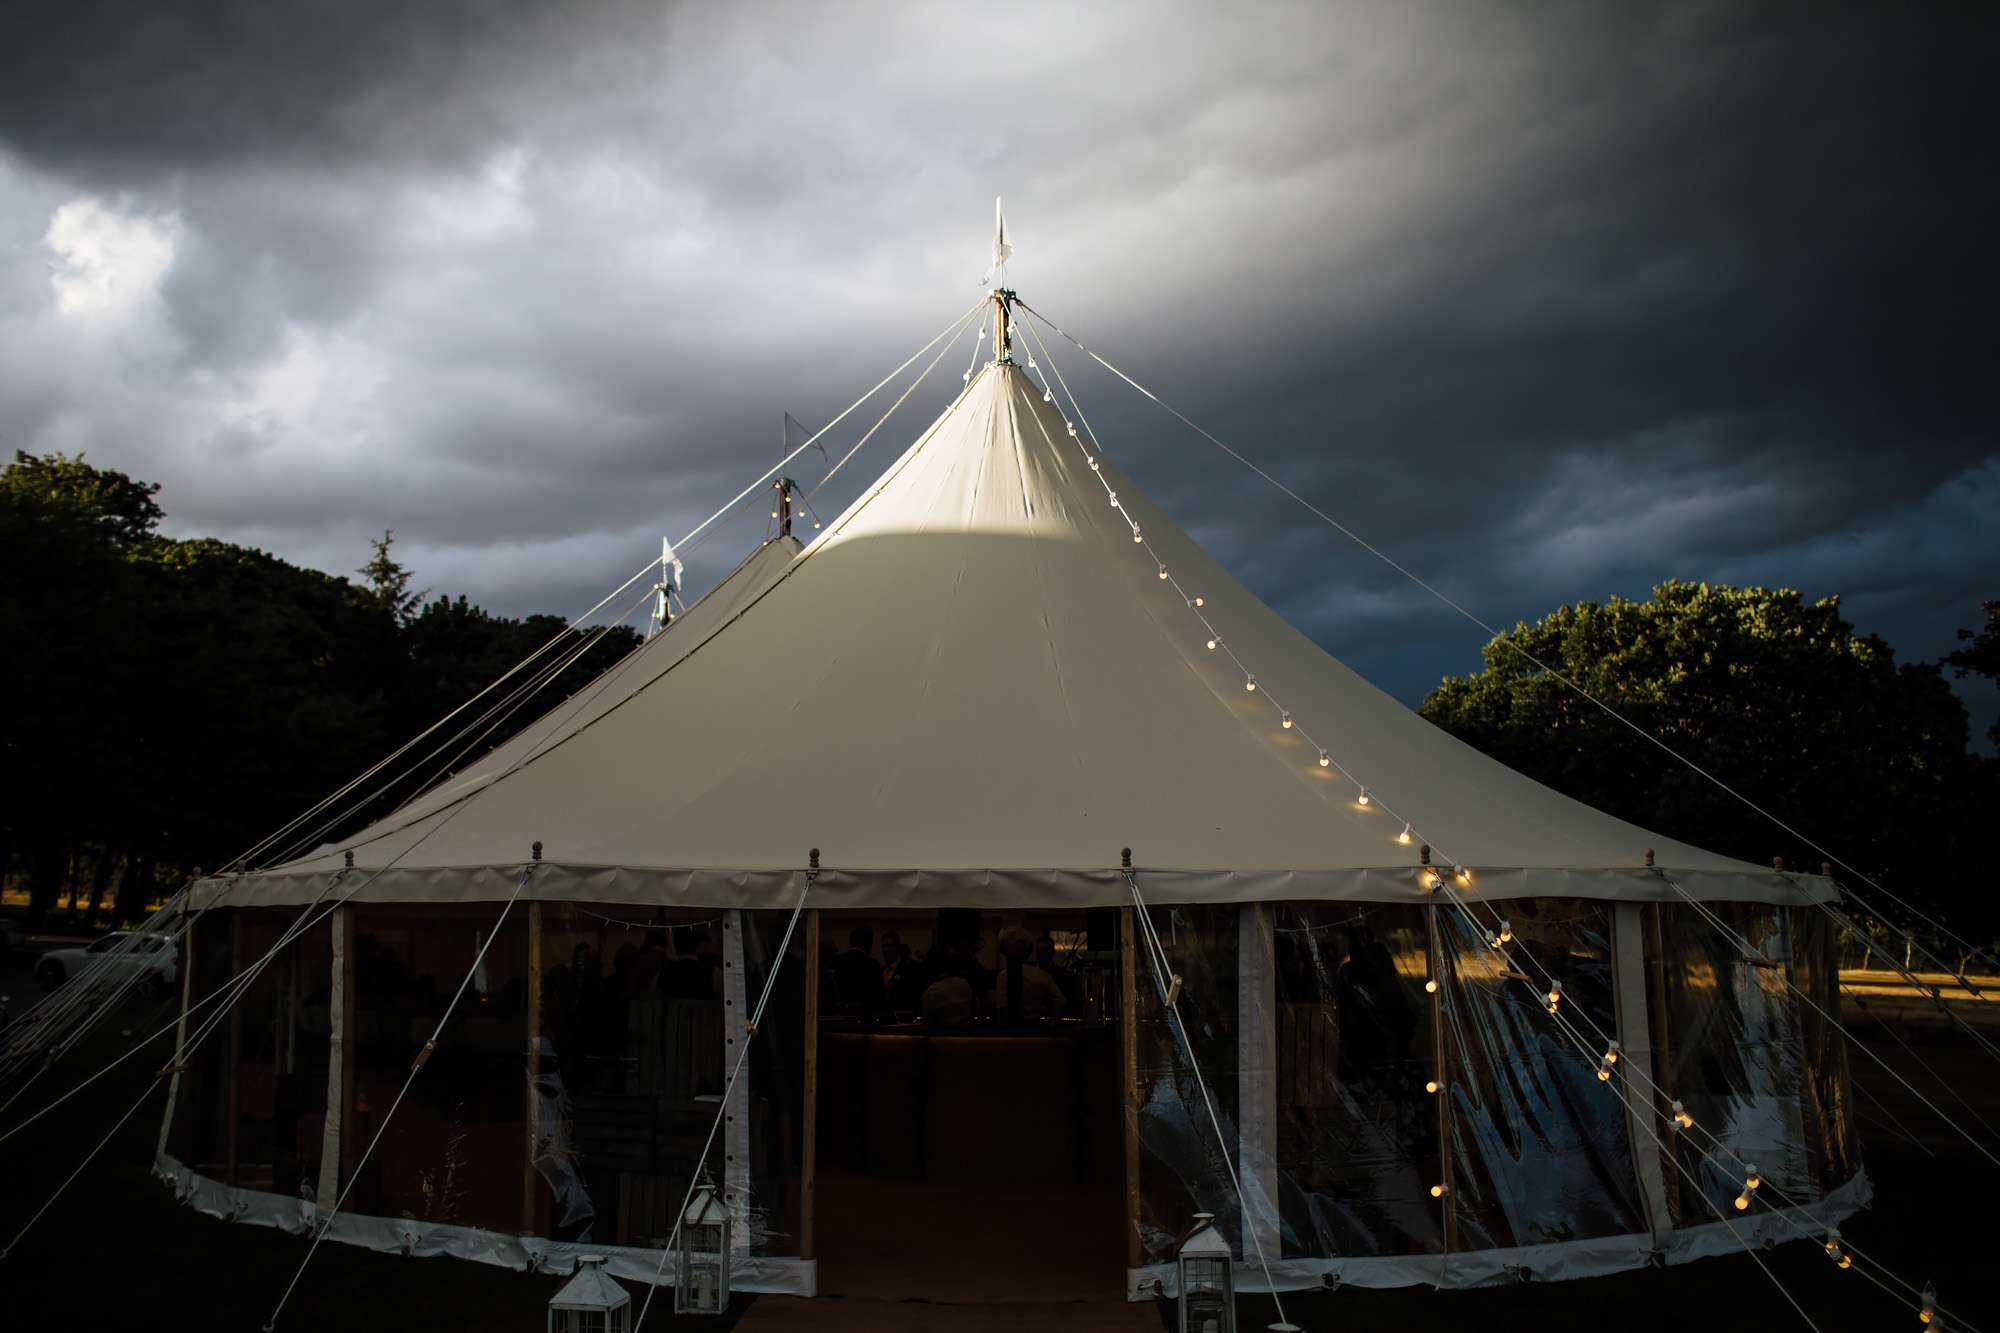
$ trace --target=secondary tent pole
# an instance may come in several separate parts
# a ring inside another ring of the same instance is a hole
[[[1141,1244],[1138,1112],[1139,1108],[1137,1030],[1136,945],[1134,908],[1120,908],[1119,913],[1119,970],[1121,1042],[1123,1061],[1123,1135],[1127,1272],[1136,1273],[1143,1265],[1144,1256]]]
[[[813,909],[807,913],[804,973],[804,1003],[805,1007],[801,1184],[800,1258],[811,1263],[815,1258],[815,1197],[818,1063],[818,1033],[820,1017],[819,963],[821,942],[820,910]]]
[[[316,1202],[320,1210],[331,1209],[340,1191],[340,1160],[351,1091],[351,1060],[348,1052],[353,984],[352,916],[350,907],[334,908],[329,923],[331,947],[329,1017],[328,1081]]]
[[[541,949],[542,903],[532,900],[527,906],[526,1025],[526,1123],[522,1203],[522,1230],[525,1235],[536,1235],[537,1170],[535,1166],[538,1122],[538,1088],[541,1033],[542,985]]]

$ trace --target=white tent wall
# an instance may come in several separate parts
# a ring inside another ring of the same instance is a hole
[[[775,926],[801,901],[807,848],[824,849],[809,908],[1067,910],[1132,903],[1119,849],[1126,846],[1174,972],[1219,1135],[1149,977],[1126,968],[1128,1123],[1137,1125],[1128,1292],[1159,1282],[1193,1211],[1212,1211],[1240,1249],[1246,1233],[1227,1167],[1236,1166],[1278,1285],[1437,1283],[1573,1276],[1721,1252],[1735,1243],[1712,1213],[1728,1182],[1666,1124],[1663,1105],[1634,1078],[1605,1087],[1517,974],[1458,910],[1506,904],[1518,957],[1565,981],[1568,1013],[1624,1047],[1733,1151],[1752,1152],[1803,1214],[1759,1207],[1748,1228],[1768,1236],[1844,1214],[1864,1198],[1837,1030],[1801,1010],[1784,979],[1836,1006],[1825,878],[1784,874],[1665,838],[1572,801],[1470,749],[1373,688],[1257,601],[1078,436],[1020,370],[990,365],[875,484],[808,547],[768,543],[681,619],[519,736],[377,824],[282,866],[202,882],[191,992],[204,995],[249,962],[299,904],[337,903],[348,934],[260,984],[177,1082],[159,1165],[198,1205],[278,1226],[310,1225],[334,1180],[356,1188],[332,1236],[380,1247],[534,1264],[590,1243],[642,1278],[717,1114],[728,1126],[712,1166],[736,1210],[745,1290],[812,1290],[803,1135],[809,980],[802,947],[754,1039],[744,1008],[774,967]],[[535,908],[512,919],[377,1161],[356,1165],[427,1024],[517,890]],[[1682,899],[1714,903],[1763,953],[1747,961]],[[748,1085],[724,1108],[719,1070],[737,1042],[752,1041]],[[1471,874],[1444,898],[1426,888],[1425,853]],[[269,1104],[277,1128],[245,1159],[245,1108]]]
[[[1651,1082],[1687,1099],[1707,1132],[1757,1158],[1800,1212],[1765,1205],[1738,1220],[1750,1237],[1805,1235],[1865,1202],[1838,1049],[1759,963],[1691,946],[1694,911],[1548,899],[1513,905],[1514,946],[1564,978],[1571,1021],[1629,1034],[1616,1086],[1598,1082],[1593,1060],[1565,1044],[1530,988],[1492,966],[1492,949],[1453,926],[1450,907],[1304,902],[1151,908],[1224,1137],[1219,1143],[1143,963],[1136,988],[1139,1263],[1125,1272],[1127,1294],[1144,1299],[1169,1272],[1172,1244],[1196,1210],[1213,1212],[1239,1249],[1246,1289],[1262,1284],[1222,1156],[1226,1143],[1279,1286],[1440,1284],[1580,1276],[1725,1252],[1735,1244],[1707,1204],[1736,1189],[1675,1138]],[[612,1248],[638,1277],[686,1183],[691,1147],[719,1114],[729,1116],[712,1169],[738,1215],[745,1291],[810,1292],[818,1270],[797,1254],[806,1219],[796,1126],[804,1119],[805,950],[795,943],[739,1097],[717,1101],[730,1043],[752,1039],[738,1011],[772,966],[780,913],[712,914],[579,905],[544,908],[541,935],[502,943],[470,1021],[519,1030],[473,1041],[449,1028],[430,1071],[459,1113],[414,1105],[371,1170],[390,1176],[356,1191],[330,1237],[382,1249],[551,1266],[581,1247]],[[422,1030],[425,969],[449,971],[490,923],[471,908],[344,908],[303,943],[324,984],[301,972],[246,1008],[237,1039],[175,1090],[158,1167],[197,1207],[298,1231],[327,1216],[331,1184],[347,1185],[371,1133],[369,1069],[400,1070],[410,1054],[385,1031],[384,975]],[[285,1107],[271,1156],[257,1157],[228,1133],[236,1117],[267,1118],[272,1065],[245,1060],[281,1030],[289,994],[332,1026],[318,1104]],[[1789,978],[1822,989],[1832,939],[1810,927],[1816,910],[1744,907],[1743,924]],[[219,910],[201,923],[211,942],[188,985],[198,995],[247,963],[289,913]],[[502,954],[542,958],[547,1009],[511,1017]],[[637,1161],[615,1118],[642,1105],[656,1134],[681,1142],[681,1165]],[[452,1186],[454,1172],[496,1180],[504,1221]],[[689,971],[713,988],[707,1038],[683,1003]],[[1448,1015],[1442,1061],[1431,1036],[1424,981],[1436,976]],[[533,1137],[477,1108],[520,1105],[525,1090],[538,1112]],[[1661,916],[1638,948],[1617,934],[1638,911]],[[1429,1191],[1450,1158],[1452,1228]],[[348,1020],[316,1003],[350,986],[360,994]],[[487,1096],[465,1062],[478,1050],[500,1079]],[[593,968],[618,1013],[588,999]],[[539,1181],[524,1214],[517,1183],[532,1170]],[[303,1161],[306,1138],[326,1145],[319,1163]],[[615,1046],[578,1034],[616,1028]],[[359,1076],[339,1072],[351,1041]],[[533,1022],[540,1059],[525,1062]],[[296,1181],[282,1166],[296,1147]]]
[[[1117,850],[1129,845],[1156,901],[1421,900],[1418,841],[1440,839],[1439,856],[1473,867],[1480,894],[1674,901],[1679,891],[1644,865],[1649,848],[1685,891],[1703,899],[1811,902],[1831,896],[1825,880],[1779,874],[1655,835],[1566,798],[1465,746],[1376,690],[1264,607],[1104,461],[1094,473],[1063,422],[1012,364],[987,368],[887,474],[795,559],[748,564],[730,597],[705,601],[560,721],[530,759],[484,765],[351,839],[285,866],[200,886],[202,902],[233,882],[238,902],[309,902],[353,852],[360,901],[498,901],[510,894],[529,839],[547,848],[530,894],[541,899],[776,908],[794,899],[805,846],[825,849],[818,899],[826,906],[1062,908],[1123,902]],[[1203,591],[1204,614],[1262,684],[1255,692],[1133,540],[1127,514],[1184,586]],[[1311,731],[1378,799],[1364,805],[1353,782],[1320,763],[1301,731]],[[1403,844],[1387,809],[1414,823],[1421,837]],[[1298,718],[1300,729],[1280,728],[1276,698]]]
[[[1654,1013],[1651,996],[1670,993],[1667,958],[1615,939],[1622,915],[1655,909],[1555,900],[1514,906],[1515,945],[1564,978],[1566,1019],[1580,1031],[1631,1032],[1612,1084],[1597,1080],[1597,1056],[1574,1049],[1543,1010],[1538,988],[1505,977],[1489,947],[1442,918],[1451,908],[1294,903],[1231,909],[1155,907],[1154,921],[1182,987],[1180,1007],[1278,1285],[1479,1285],[1493,1281],[1579,1277],[1733,1252],[1740,1241],[1816,1236],[1867,1202],[1845,1099],[1845,1061],[1803,1023],[1811,1014],[1756,962],[1702,952],[1705,1001]],[[1195,1211],[1213,1212],[1238,1250],[1241,1288],[1265,1285],[1186,1057],[1172,1041],[1148,976],[1139,993],[1140,1251],[1148,1259],[1126,1273],[1134,1300],[1171,1288],[1172,1244]],[[1764,1193],[1750,1214],[1731,1209],[1741,1180],[1725,1182],[1697,1150],[1710,1135],[1737,1148],[1755,1146],[1781,1190]],[[1831,964],[1831,938],[1803,939],[1779,963],[1800,984]],[[1813,909],[1755,908],[1777,934],[1812,937]],[[1447,1036],[1441,1062],[1424,1011],[1427,978],[1440,978]],[[1713,1208],[1689,1192],[1685,1210],[1669,1207],[1680,1172],[1662,1143],[1707,1184]],[[1656,1085],[1698,1107],[1700,1134],[1676,1131]],[[1681,1052],[1672,1066],[1655,1059],[1653,1032]],[[1448,1178],[1444,1200],[1428,1190]]]

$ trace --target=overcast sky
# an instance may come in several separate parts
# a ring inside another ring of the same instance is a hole
[[[345,574],[386,527],[423,584],[511,612],[579,612],[778,457],[783,410],[817,427],[974,300],[1000,193],[1018,246],[1011,285],[1149,386],[1494,623],[1683,577],[1842,594],[1849,617],[1911,658],[1937,657],[2000,589],[2000,452],[1995,415],[1996,33],[1992,7],[1693,4],[1234,6],[719,5],[66,0],[13,6],[0,56],[0,448],[71,451],[161,482],[172,532],[212,534]],[[1249,585],[1334,652],[1412,704],[1444,673],[1476,668],[1482,636],[1073,353],[1062,364],[1114,458]],[[822,510],[837,510],[959,387],[961,350],[829,489]],[[691,554],[691,585],[719,578],[763,533],[754,509]]]

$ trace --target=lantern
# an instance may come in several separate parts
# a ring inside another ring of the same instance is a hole
[[[728,1209],[710,1183],[704,1182],[696,1188],[681,1222],[675,1286],[675,1309],[677,1313],[721,1313],[729,1306],[731,1222]]]
[[[577,1260],[576,1275],[550,1300],[548,1314],[548,1333],[626,1333],[629,1327],[630,1297],[621,1286],[601,1270],[607,1259],[597,1255],[580,1255]]]
[[[1213,1214],[1195,1213],[1193,1229],[1180,1242],[1177,1263],[1179,1286],[1179,1333],[1235,1333],[1232,1253],[1228,1242],[1213,1225]]]

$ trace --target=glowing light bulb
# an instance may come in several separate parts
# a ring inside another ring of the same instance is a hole
[[[1037,370],[1038,366],[1031,354],[1027,363],[1029,370]]]
[[[1500,925],[1498,936],[1499,942],[1503,944],[1511,942],[1513,938],[1510,922],[1503,920]]]
[[[1558,980],[1552,980],[1547,995],[1547,1010],[1552,1014],[1556,1012],[1562,998],[1562,983]]]
[[[1193,605],[1197,608],[1202,608],[1205,604],[1205,600],[1202,596],[1198,595],[1193,600]]]
[[[1136,525],[1132,531],[1132,539],[1135,544],[1142,543],[1143,539],[1141,531]]]
[[[1066,423],[1068,433],[1070,437],[1075,437],[1077,433],[1074,425]]]
[[[1844,1270],[1852,1267],[1850,1257],[1843,1253],[1837,1257],[1837,1267]]]
[[[1753,1192],[1761,1186],[1761,1175],[1753,1164],[1748,1169],[1745,1181],[1746,1191]]]
[[[1361,788],[1357,799],[1357,803],[1362,806],[1366,806],[1371,803],[1371,799],[1367,789]]]
[[[1606,1064],[1617,1064],[1620,1052],[1620,1044],[1614,1040],[1609,1042],[1603,1059]]]
[[[1281,727],[1284,729],[1292,729],[1294,725],[1292,717],[1288,712],[1281,712]]]
[[[1246,676],[1245,688],[1246,692],[1255,692],[1257,688],[1257,684],[1254,675]]]
[[[1448,1192],[1447,1188],[1444,1184],[1440,1183],[1430,1187],[1430,1193],[1433,1198],[1441,1198]]]
[[[1685,1109],[1683,1103],[1677,1099],[1672,1101],[1670,1113],[1671,1119],[1682,1129],[1691,1129],[1694,1124],[1694,1119]]]
[[[1426,980],[1425,989],[1427,993],[1436,993],[1438,989],[1438,983],[1434,978]]]
[[[1739,1211],[1746,1211],[1750,1206],[1750,1199],[1748,1193],[1738,1195],[1734,1201],[1734,1207]]]
[[[1318,762],[1320,767],[1325,768],[1330,766],[1330,756],[1327,751],[1322,749],[1319,753]]]
[[[1100,460],[1094,457],[1090,461],[1090,467],[1093,472],[1097,472],[1101,471]]]
[[[1426,1082],[1426,1093],[1435,1094],[1439,1091],[1439,1083],[1433,1079]]]
[[[1397,835],[1396,840],[1399,844],[1408,845],[1412,840],[1412,835],[1413,831],[1410,823],[1406,822],[1402,831]]]
[[[1164,581],[1168,579],[1168,570],[1163,564],[1158,567],[1158,576],[1159,580]]]
[[[1212,637],[1206,640],[1206,646],[1208,650],[1213,651],[1218,647],[1219,640]]]
[[[1052,393],[1045,390],[1042,400],[1046,403],[1052,402]]]
[[[1601,1065],[1597,1073],[1597,1077],[1599,1081],[1608,1083],[1612,1077],[1612,1072],[1608,1066]]]
[[[970,371],[968,371],[962,374],[962,382],[969,383]]]

